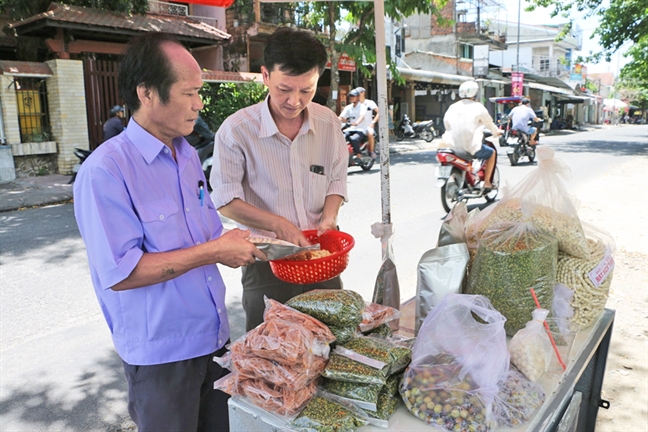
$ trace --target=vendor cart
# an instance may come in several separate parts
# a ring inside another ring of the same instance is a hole
[[[615,311],[605,308],[601,315],[590,327],[579,332],[573,348],[573,352],[564,374],[557,376],[546,374],[541,378],[540,382],[546,394],[546,400],[528,423],[515,429],[503,427],[496,430],[507,431],[589,432],[595,429],[596,419],[599,408],[609,408],[609,402],[601,399],[601,392],[606,363],[612,333]],[[282,430],[280,418],[236,399],[230,399],[229,408],[230,430],[252,432],[275,432]],[[437,430],[417,418],[408,411],[402,402],[389,421],[389,427],[385,429],[370,425],[358,429],[359,432],[400,431],[405,432],[433,431]],[[403,306],[404,311],[408,304],[413,302],[407,302]]]

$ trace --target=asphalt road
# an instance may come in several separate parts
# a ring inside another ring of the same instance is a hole
[[[115,353],[91,286],[84,247],[75,224],[72,205],[62,205],[0,214],[0,317],[0,424],[3,431],[113,431],[133,428],[126,414],[126,386],[119,358]],[[396,231],[393,244],[403,300],[411,298],[416,291],[416,264],[423,253],[435,246],[440,226],[445,213],[442,209],[438,189],[434,186],[436,162],[433,151],[419,151],[391,156],[390,178],[392,221]],[[379,169],[377,164],[370,172],[364,172],[357,168],[350,168],[348,176],[350,200],[341,210],[339,224],[357,240],[349,265],[343,276],[345,287],[361,293],[365,299],[370,299],[382,256],[380,242],[370,234],[370,225],[382,219]],[[573,177],[565,182],[569,189],[603,175],[635,157],[647,157],[648,126],[640,125],[541,138],[541,144],[553,147],[559,157],[571,167]],[[243,334],[243,314],[240,304],[240,270],[224,268],[222,272],[228,288],[227,300],[233,339]],[[511,168],[503,147],[498,158],[501,178],[512,186],[535,168],[536,164],[523,163]],[[470,201],[470,207],[484,205],[483,201]],[[633,186],[620,184],[620,189]],[[611,196],[609,206],[615,206]]]

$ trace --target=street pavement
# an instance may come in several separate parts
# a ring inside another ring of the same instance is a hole
[[[42,176],[19,178],[11,182],[0,183],[0,212],[12,211],[22,209],[69,202],[73,198],[71,179],[71,175],[51,174]],[[420,139],[414,140],[405,140],[398,142],[392,138],[389,145],[390,154],[398,154],[413,151],[436,149],[440,139],[436,138],[430,143]],[[551,131],[550,135],[571,134],[603,127],[596,125],[588,125],[580,131]]]

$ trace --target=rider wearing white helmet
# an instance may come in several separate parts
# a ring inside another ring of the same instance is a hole
[[[490,147],[482,144],[483,129],[488,128],[495,136],[499,136],[499,131],[485,107],[481,103],[474,101],[479,89],[478,84],[472,79],[461,84],[458,92],[461,99],[450,106],[444,116],[445,133],[442,138],[448,147],[457,148],[472,154],[475,158],[486,160],[484,190],[492,189],[491,179],[497,155],[495,151]]]

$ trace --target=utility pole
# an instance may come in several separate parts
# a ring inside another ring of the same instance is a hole
[[[517,44],[516,49],[517,53],[516,66],[516,72],[520,73],[519,72],[519,67],[520,63],[519,59],[520,47],[520,31],[521,9],[521,0],[518,0],[518,12],[517,33]]]

